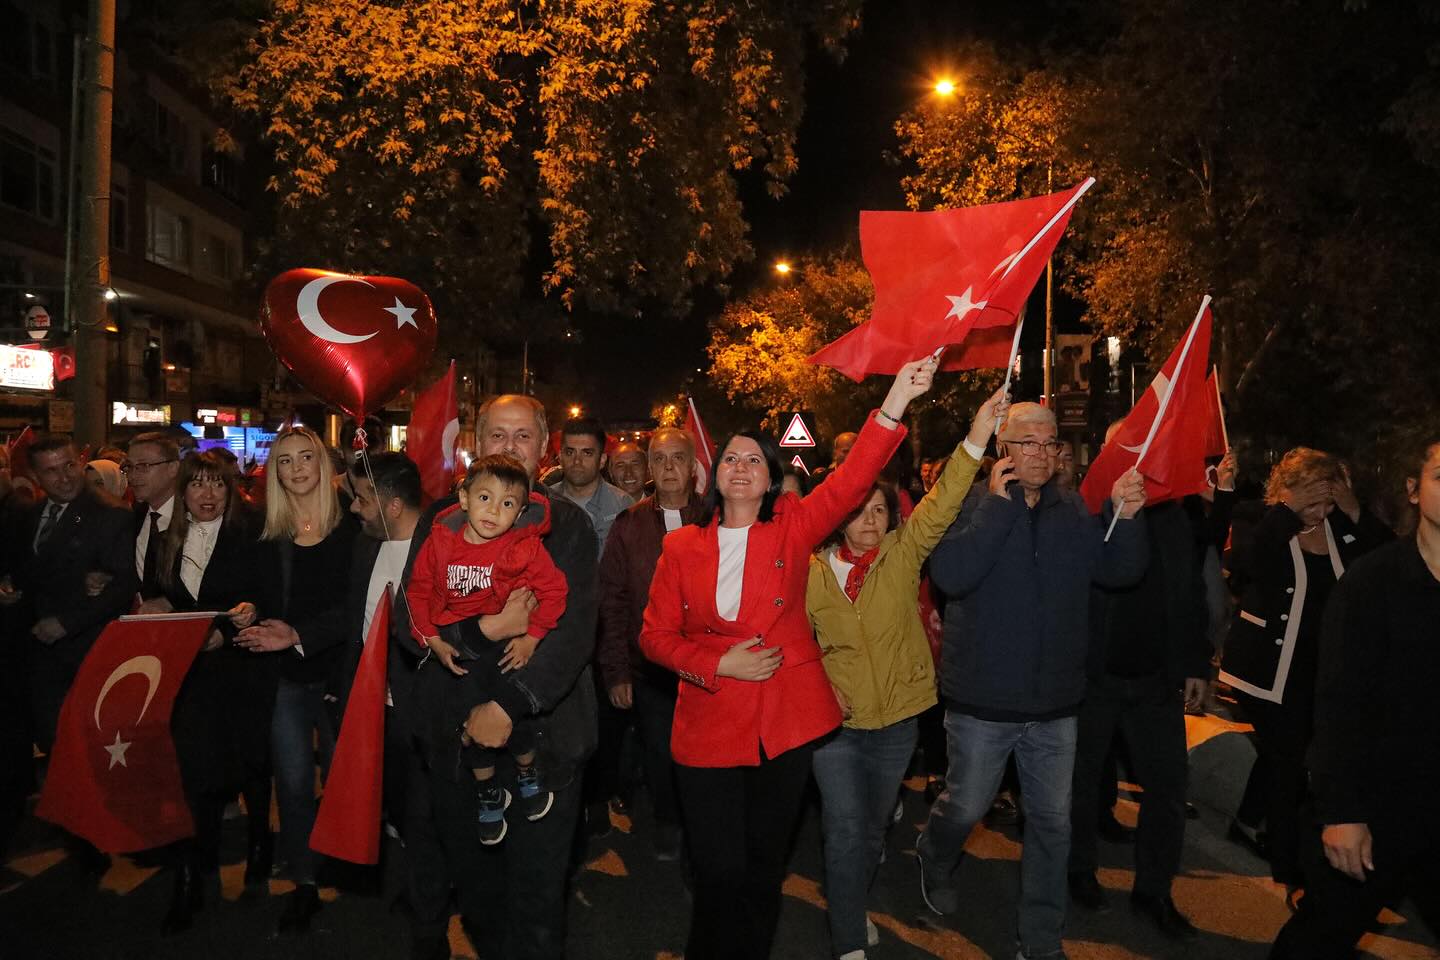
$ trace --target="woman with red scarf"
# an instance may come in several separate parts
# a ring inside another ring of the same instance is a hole
[[[989,440],[1009,404],[1002,389],[976,412],[968,436],[956,449],[938,480],[902,524],[894,487],[880,482],[829,537],[824,548],[810,560],[806,607],[823,655],[822,663],[844,715],[844,724],[814,752],[813,769],[821,792],[827,898],[833,954],[841,960],[863,960],[879,934],[866,915],[866,896],[882,853],[897,793],[918,738],[917,716],[937,702],[934,662],[915,599],[923,564],[961,509]]]
[[[937,363],[931,358],[903,366],[879,410],[868,420],[848,458],[805,498],[781,492],[782,466],[775,440],[756,431],[739,434],[725,442],[710,479],[705,525],[683,527],[665,538],[638,641],[645,656],[681,677],[671,743],[695,878],[694,908],[685,956],[690,960],[763,960],[769,955],[779,914],[782,882],[816,741],[839,725],[842,717],[804,610],[806,566],[814,547],[860,502],[906,434],[899,421],[910,401],[929,390]]]

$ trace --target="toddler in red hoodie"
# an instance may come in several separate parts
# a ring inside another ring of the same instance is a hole
[[[468,663],[457,713],[464,762],[469,766],[479,789],[479,826],[481,843],[498,844],[508,831],[504,815],[512,795],[497,782],[496,768],[497,751],[471,742],[462,731],[470,707],[495,699],[496,685],[507,682],[503,675],[524,666],[564,612],[568,584],[540,541],[549,530],[549,502],[544,496],[529,493],[529,478],[521,462],[496,454],[473,462],[459,491],[459,505],[439,514],[417,557],[406,593],[414,630],[423,643],[442,634]],[[538,820],[550,811],[554,794],[540,787],[534,719],[516,718],[506,748],[515,761],[519,809],[530,820]],[[483,644],[479,651],[460,637],[459,624],[501,611],[512,592],[523,587],[532,590],[537,604],[530,613],[527,634],[504,643]]]

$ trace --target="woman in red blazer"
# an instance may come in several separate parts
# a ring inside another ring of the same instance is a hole
[[[750,431],[729,438],[711,476],[705,525],[682,527],[667,536],[653,581],[639,641],[643,654],[681,677],[671,741],[696,883],[686,960],[761,960],[768,957],[779,913],[782,880],[816,740],[840,725],[841,716],[804,608],[809,554],[867,494],[906,433],[899,421],[910,401],[929,390],[937,363],[931,358],[903,366],[879,410],[868,420],[848,457],[805,499],[781,491],[782,465],[778,447],[770,436]]]

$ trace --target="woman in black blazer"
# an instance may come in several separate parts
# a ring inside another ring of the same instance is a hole
[[[1267,510],[1247,544],[1237,544],[1231,555],[1231,584],[1240,601],[1228,634],[1219,678],[1233,688],[1255,730],[1257,747],[1265,766],[1268,843],[1273,878],[1289,888],[1291,906],[1303,881],[1299,856],[1301,809],[1306,790],[1305,752],[1311,739],[1320,632],[1326,600],[1348,564],[1394,535],[1381,522],[1360,507],[1342,463],[1327,453],[1303,447],[1289,451],[1271,471],[1266,492]]]
[[[175,896],[162,927],[166,933],[187,929],[202,902],[200,874],[217,870],[224,805],[243,789],[250,833],[246,873],[247,886],[269,880],[269,825],[268,715],[271,697],[265,671],[248,655],[234,646],[235,633],[255,622],[258,593],[256,523],[239,494],[235,466],[223,456],[208,452],[186,456],[177,474],[177,509],[160,547],[157,583],[163,594],[141,606],[142,612],[222,611],[181,687],[172,715],[172,730],[185,790],[196,830],[194,839],[184,844],[176,872]]]
[[[260,547],[261,621],[239,633],[237,644],[270,662],[277,675],[270,735],[280,817],[280,846],[296,888],[287,900],[279,921],[280,932],[304,932],[320,906],[316,876],[320,856],[308,847],[316,812],[314,741],[318,735],[324,765],[332,752],[336,734],[325,697],[334,692],[346,638],[345,609],[357,524],[341,507],[335,489],[333,464],[321,439],[306,427],[296,427],[278,434],[266,466],[266,512]]]

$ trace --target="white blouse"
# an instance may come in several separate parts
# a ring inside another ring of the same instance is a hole
[[[719,559],[715,598],[718,615],[724,620],[732,621],[737,620],[741,602],[744,568],[750,527],[732,528],[718,526]]]
[[[181,581],[192,597],[197,598],[204,573],[213,554],[223,520],[222,515],[211,521],[200,521],[190,518],[182,551],[179,572]]]

